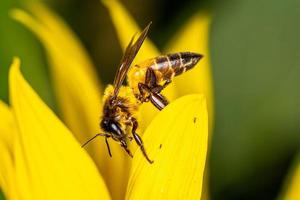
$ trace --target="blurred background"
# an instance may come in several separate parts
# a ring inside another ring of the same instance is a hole
[[[183,1],[177,0],[120,0],[141,26],[153,21],[150,37],[161,50],[172,35],[196,12],[203,10],[208,10],[214,14],[210,35],[210,46],[215,98],[215,123],[211,155],[209,159],[210,165],[210,193],[211,199],[275,199],[278,195],[300,147],[300,23],[300,0],[294,0],[187,0]],[[112,82],[114,73],[122,54],[115,31],[107,11],[98,0],[46,0],[46,4],[61,15],[78,36],[88,51],[104,83]],[[25,77],[48,105],[57,112],[57,109],[44,51],[41,45],[34,35],[21,25],[9,17],[9,10],[16,7],[24,7],[22,0],[0,0],[0,99],[8,102],[7,83],[8,68],[14,55],[21,57]]]

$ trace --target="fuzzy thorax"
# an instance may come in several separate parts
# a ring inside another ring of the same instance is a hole
[[[118,99],[122,102],[123,106],[127,107],[128,109],[128,110],[132,116],[135,116],[138,110],[139,104],[139,103],[135,97],[131,88],[127,86],[121,86],[117,98]],[[108,85],[105,90],[103,98],[104,105],[108,98],[109,98],[113,95],[114,91],[114,89],[113,85]]]

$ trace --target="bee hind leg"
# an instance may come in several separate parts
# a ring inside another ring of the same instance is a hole
[[[169,103],[167,99],[161,94],[158,92],[152,92],[147,85],[143,84],[144,83],[139,83],[138,86],[140,93],[139,97],[138,95],[137,97],[139,101],[143,102],[147,102],[150,100],[153,105],[158,109],[161,110]]]
[[[150,68],[148,68],[146,72],[145,83],[149,88],[151,92],[155,93],[159,93],[168,85],[172,82],[170,79],[167,79],[163,85],[161,85],[157,84],[157,80],[154,70]]]
[[[145,102],[149,101],[149,96],[151,93],[151,88],[155,87],[157,85],[156,82],[156,76],[153,70],[149,68],[148,68],[146,72],[145,81],[145,83],[138,83],[138,88],[140,93],[139,98],[140,101]]]
[[[145,83],[139,83],[138,86],[140,92],[141,102],[146,102],[150,100],[152,104],[160,110],[162,110],[167,104],[168,106],[168,100],[161,94],[160,93],[170,82],[171,84],[171,80],[167,80],[164,84],[165,85],[158,85],[157,83],[157,79],[154,71],[150,68],[148,68],[146,72]]]
[[[151,88],[150,89],[152,93],[159,93],[168,85],[173,81],[169,80],[166,80],[166,82],[162,85],[156,85],[155,87]]]
[[[161,110],[169,104],[168,100],[161,94],[159,93],[151,93],[150,97],[149,97],[151,102],[154,106],[160,110]]]

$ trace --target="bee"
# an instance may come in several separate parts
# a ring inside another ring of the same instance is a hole
[[[165,55],[146,60],[145,61],[131,67],[132,63],[143,43],[147,35],[151,22],[142,32],[136,41],[133,43],[134,35],[132,38],[126,49],[121,61],[113,83],[113,85],[109,85],[104,92],[103,104],[103,115],[100,124],[100,128],[105,132],[97,134],[82,145],[83,147],[98,136],[104,136],[109,155],[112,156],[108,141],[108,138],[111,138],[119,143],[129,156],[134,157],[128,147],[128,141],[134,140],[140,148],[144,156],[150,164],[154,161],[150,159],[147,154],[141,137],[136,132],[138,126],[138,122],[136,116],[140,105],[145,102],[150,102],[157,108],[161,110],[168,104],[168,100],[160,92],[169,84],[170,84],[174,77],[192,68],[202,57],[202,55],[189,52],[185,52]],[[124,86],[123,83],[126,77],[127,77],[128,86]]]

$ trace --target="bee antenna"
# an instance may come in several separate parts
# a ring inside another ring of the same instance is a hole
[[[90,142],[96,138],[96,137],[101,136],[106,136],[106,134],[101,134],[99,133],[97,134],[84,143],[81,147],[83,148],[85,146]]]

